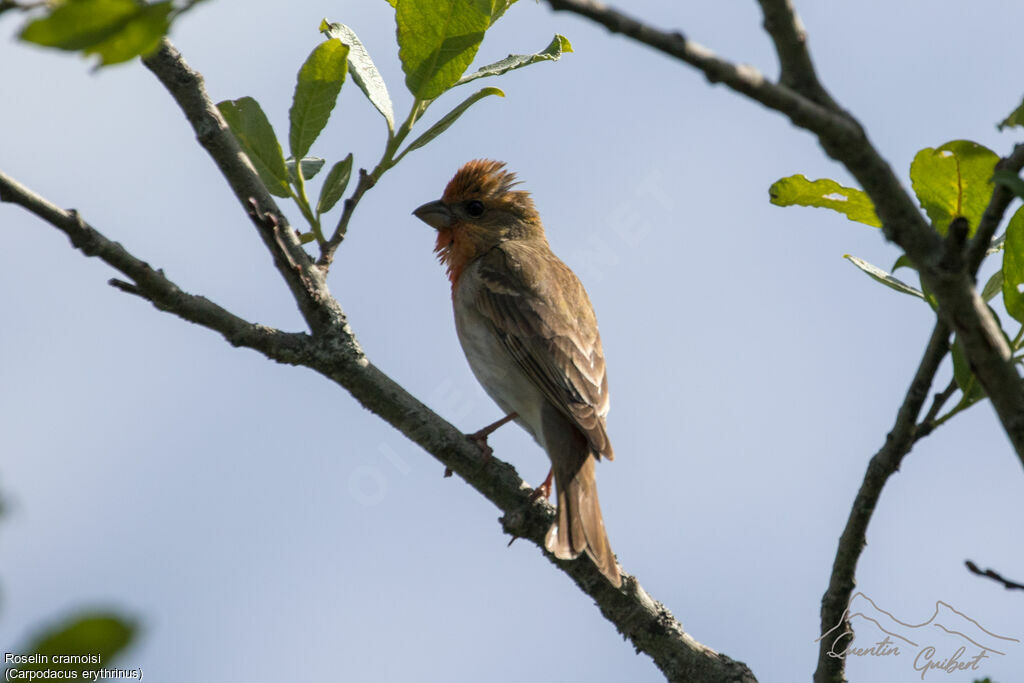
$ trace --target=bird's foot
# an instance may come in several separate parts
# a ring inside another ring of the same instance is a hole
[[[530,501],[533,502],[542,498],[545,500],[549,499],[551,495],[553,474],[553,469],[548,471],[549,472],[546,478],[530,495]]]
[[[493,450],[489,445],[487,441],[488,436],[503,425],[517,418],[519,414],[512,412],[499,420],[471,434],[466,435],[468,439],[477,443],[483,452],[486,459],[493,456]]]
[[[487,441],[488,436],[503,425],[517,418],[518,414],[514,412],[471,434],[465,434],[466,438],[476,443],[483,453],[483,459],[481,466],[485,465],[493,456],[493,450],[489,445]],[[452,477],[452,469],[446,468],[444,472],[444,478]]]

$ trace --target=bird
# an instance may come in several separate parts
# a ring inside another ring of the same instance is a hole
[[[545,536],[545,548],[559,560],[573,560],[585,553],[614,587],[621,587],[620,571],[606,532],[597,493],[595,465],[600,458],[615,458],[606,427],[609,396],[604,354],[593,307],[579,278],[551,250],[539,214],[529,193],[515,188],[520,183],[503,162],[479,158],[463,165],[448,183],[441,198],[418,207],[412,214],[437,230],[435,251],[450,280],[456,332],[473,374],[506,416],[471,436],[485,442],[487,434],[513,418],[547,452],[552,470],[538,491],[550,496],[550,479],[554,477],[557,507],[555,520]]]

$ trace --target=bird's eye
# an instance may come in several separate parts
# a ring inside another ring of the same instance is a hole
[[[478,200],[471,200],[466,205],[466,212],[473,217],[480,217],[484,212],[485,208],[483,203]]]

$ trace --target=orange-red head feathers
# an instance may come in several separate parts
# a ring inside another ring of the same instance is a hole
[[[467,265],[502,241],[517,239],[545,239],[539,216],[528,192],[511,189],[518,184],[515,174],[506,170],[503,162],[488,160],[474,160],[463,165],[448,184],[440,200],[427,203],[415,210],[414,214],[438,230],[435,250],[447,269],[449,278],[454,286]]]

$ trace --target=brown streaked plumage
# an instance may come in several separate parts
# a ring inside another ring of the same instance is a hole
[[[614,457],[605,424],[609,401],[605,364],[596,318],[587,294],[576,276],[550,249],[539,216],[528,193],[514,189],[516,177],[497,161],[477,160],[465,164],[449,182],[441,199],[421,206],[413,213],[438,230],[435,249],[451,280],[457,333],[472,370],[487,392],[507,414],[517,413],[517,420],[549,454],[557,491],[557,517],[546,538],[546,548],[561,560],[573,559],[585,552],[615,587],[621,584],[620,573],[606,535],[596,489],[595,460]]]

